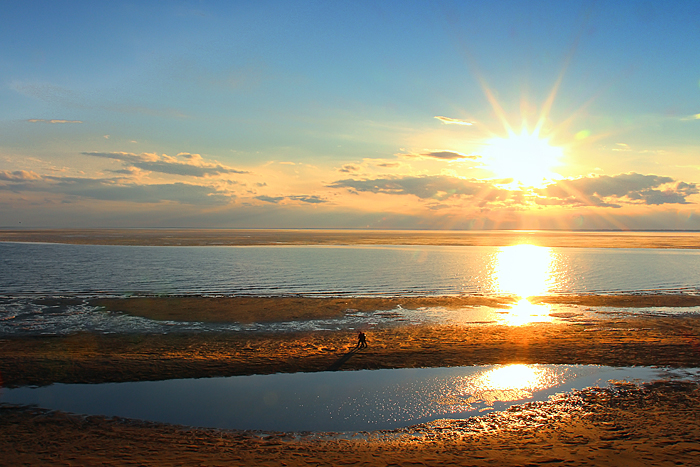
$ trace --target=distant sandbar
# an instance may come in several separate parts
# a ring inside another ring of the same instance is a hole
[[[30,242],[107,245],[174,246],[242,246],[265,245],[419,245],[464,246],[509,246],[523,243],[547,247],[624,248],[663,248],[700,249],[700,232],[609,232],[569,231],[431,231],[377,230],[354,230],[232,229],[228,230],[210,229],[59,229],[15,230],[0,230],[0,242]]]
[[[155,320],[230,323],[273,322],[320,319],[341,318],[348,311],[370,312],[396,309],[400,306],[405,309],[418,309],[422,307],[439,307],[451,309],[479,306],[504,309],[509,308],[518,300],[515,296],[461,296],[411,297],[331,297],[327,298],[293,297],[146,297],[95,300],[90,303],[110,310]],[[529,301],[536,304],[579,305],[583,306],[636,308],[655,307],[700,307],[700,296],[684,294],[658,294],[654,295],[562,295],[531,297]]]

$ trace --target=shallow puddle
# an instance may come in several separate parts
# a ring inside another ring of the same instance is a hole
[[[534,400],[545,400],[552,394],[593,386],[606,386],[610,380],[645,381],[674,378],[699,379],[700,369],[671,370],[647,367],[618,368],[589,365],[507,365],[491,366],[351,371],[262,375],[199,379],[184,379],[150,382],[91,384],[58,384],[37,388],[0,389],[0,402],[16,404],[35,404],[41,407],[83,414],[127,417],[145,420],[204,427],[273,431],[367,431],[398,428],[443,418],[464,418]]]

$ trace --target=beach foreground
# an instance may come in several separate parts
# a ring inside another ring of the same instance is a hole
[[[700,388],[695,383],[661,382],[639,386],[623,383],[604,389],[595,388],[555,397],[549,401],[516,406],[505,412],[463,420],[444,420],[395,431],[369,434],[348,439],[331,435],[239,432],[201,429],[95,416],[85,417],[25,407],[0,406],[0,450],[4,453],[0,463],[7,465],[205,465],[249,466],[360,465],[368,466],[413,465],[445,466],[450,465],[503,465],[507,466],[576,465],[606,466],[695,465],[700,448]]]
[[[607,389],[590,389],[468,420],[435,422],[400,430],[342,437],[325,434],[262,433],[200,429],[94,416],[86,417],[28,407],[0,406],[0,465],[17,465],[395,465],[694,465],[700,450],[700,389],[697,383],[672,381],[636,386],[624,382]],[[622,314],[616,319],[578,319],[575,315],[565,324],[544,323],[513,326],[487,324],[424,326],[397,326],[367,330],[369,348],[354,349],[357,337],[354,331],[264,333],[218,332],[170,334],[99,334],[83,333],[61,336],[7,337],[0,339],[0,376],[5,387],[61,383],[97,383],[291,372],[523,363],[603,364],[613,366],[652,365],[678,367],[700,367],[700,319],[699,315],[636,317]],[[202,306],[200,319],[218,314],[218,306]],[[140,307],[155,312],[169,307]],[[336,312],[320,306],[318,313]],[[363,307],[360,302],[341,305]],[[138,300],[131,311],[138,314]]]

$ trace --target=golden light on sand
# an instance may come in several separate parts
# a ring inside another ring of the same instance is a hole
[[[510,325],[521,325],[536,322],[548,322],[552,320],[549,314],[549,307],[545,305],[534,305],[527,300],[528,297],[546,294],[552,279],[552,268],[553,258],[551,248],[527,244],[499,248],[496,258],[493,276],[496,287],[500,293],[516,295],[519,299],[507,315],[502,316],[505,322]]]
[[[530,303],[527,299],[523,298],[510,308],[509,313],[502,316],[504,324],[515,326],[538,322],[552,322],[554,317],[550,316],[550,306],[548,305],[534,304]]]
[[[562,148],[551,146],[547,139],[540,138],[538,134],[534,133],[530,134],[524,131],[520,135],[512,134],[506,138],[497,137],[487,141],[482,153],[486,167],[494,173],[498,178],[512,179],[514,184],[525,186],[533,186],[538,187],[543,186],[546,181],[556,177],[552,170],[559,162],[563,155]]]

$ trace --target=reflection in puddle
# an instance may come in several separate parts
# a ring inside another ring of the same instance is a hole
[[[531,391],[548,387],[556,384],[555,376],[553,371],[549,371],[544,367],[532,365],[514,364],[488,370],[477,377],[473,379],[475,386],[482,390],[521,390]]]
[[[76,413],[126,417],[154,421],[204,427],[274,431],[364,431],[398,428],[443,418],[466,418],[487,410],[503,410],[511,405],[533,400],[544,400],[554,393],[598,385],[606,386],[608,380],[636,379],[649,380],[668,377],[664,370],[644,367],[620,368],[585,365],[511,365],[466,367],[352,371],[263,375],[202,379],[188,379],[148,382],[95,384],[57,384],[47,387],[0,390],[0,402],[19,404],[35,404],[42,407]]]

